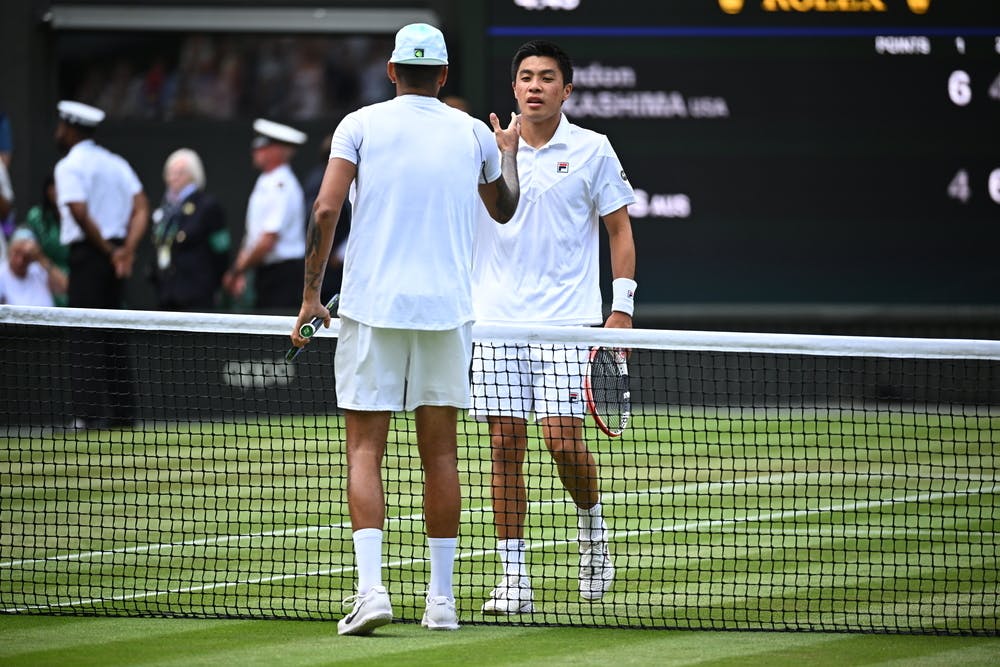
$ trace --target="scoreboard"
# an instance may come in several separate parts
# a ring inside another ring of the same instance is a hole
[[[660,303],[1000,304],[1000,1],[990,0],[490,0],[486,25],[488,106],[502,118],[514,108],[509,62],[518,45],[534,37],[556,41],[572,56],[575,66],[574,89],[563,110],[573,122],[608,135],[637,193],[638,203],[631,207],[642,301]]]

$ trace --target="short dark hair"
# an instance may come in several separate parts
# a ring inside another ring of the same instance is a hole
[[[396,62],[395,67],[398,78],[409,87],[434,92],[437,80],[444,66],[404,64]]]
[[[573,80],[573,65],[569,56],[564,50],[554,43],[546,40],[531,40],[518,48],[513,57],[511,68],[511,80],[515,80],[521,63],[525,58],[534,56],[541,57],[551,57],[556,61],[562,75],[564,84],[570,84]]]

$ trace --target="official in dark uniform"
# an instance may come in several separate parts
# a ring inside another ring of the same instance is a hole
[[[70,282],[67,301],[70,307],[116,309],[121,307],[125,280],[132,274],[136,249],[148,226],[148,201],[136,173],[125,159],[95,143],[92,136],[105,115],[100,109],[74,101],[63,101],[58,104],[59,120],[55,136],[57,147],[66,154],[56,165],[54,174],[60,219],[60,241],[69,247]],[[127,347],[123,336],[112,331],[81,328],[74,350],[73,391],[75,424],[88,427],[127,426],[134,422],[134,394]]]
[[[175,311],[210,311],[217,307],[222,278],[229,262],[230,236],[226,224],[224,211],[216,198],[204,190],[206,181],[203,164],[197,152],[181,147],[166,159],[163,173],[166,189],[162,204],[153,213],[152,237],[155,249],[153,277],[160,309]]]
[[[304,210],[304,195],[300,184],[289,164],[295,149],[306,141],[306,135],[296,129],[264,119],[257,119],[253,125],[256,136],[252,143],[253,164],[261,171],[248,201],[245,236],[234,263],[223,279],[224,288],[235,298],[241,297],[246,288],[246,273],[252,269],[255,274],[256,308],[261,311],[276,313],[294,312],[300,306],[303,283],[305,247]]]

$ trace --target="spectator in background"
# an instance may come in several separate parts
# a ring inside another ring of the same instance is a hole
[[[148,201],[135,171],[125,159],[93,142],[93,135],[106,114],[100,109],[74,101],[62,101],[57,105],[60,118],[55,137],[58,147],[66,155],[56,164],[54,176],[61,221],[61,241],[69,246],[70,281],[67,299],[71,307],[115,309],[121,307],[125,279],[132,274],[136,249],[148,226]],[[79,427],[130,426],[134,420],[134,397],[128,355],[124,353],[125,342],[120,333],[88,330],[78,333],[79,343],[73,365],[74,407]]]
[[[31,230],[24,228],[18,228],[11,237],[7,253],[7,262],[0,264],[0,304],[52,307],[54,303],[54,296],[67,293],[68,278],[62,270],[42,254],[40,246]]]
[[[165,163],[163,173],[166,190],[161,205],[153,213],[152,237],[155,250],[153,276],[160,309],[183,311],[206,311],[215,309],[223,275],[227,267],[230,239],[223,209],[216,198],[204,190],[206,181],[203,165],[198,154],[190,148],[180,148],[169,155]]]
[[[322,285],[321,300],[327,304],[332,296],[340,291],[343,275],[343,268],[351,222],[352,208],[349,198],[344,201],[336,227],[332,250],[328,259]],[[327,134],[321,142],[319,154],[319,161],[307,177],[304,187],[306,209],[308,213],[306,221],[307,229],[315,201],[318,195],[330,156],[332,134]]]
[[[334,110],[340,108],[353,108],[359,95],[360,85],[356,64],[358,60],[353,46],[356,42],[357,38],[329,40],[324,46],[325,60],[324,74],[326,98],[324,105],[325,110]],[[363,38],[365,46],[368,38]]]
[[[5,239],[10,237],[13,232],[14,226],[14,194],[8,172],[7,165],[5,160],[0,159],[0,232]]]
[[[282,115],[286,103],[290,95],[289,87],[290,83],[288,60],[285,52],[284,41],[271,38],[258,41],[255,56],[255,80],[252,88],[253,104],[252,108],[263,115]]]
[[[380,52],[373,50],[368,54],[368,61],[359,68],[359,101],[361,105],[368,105],[393,98],[395,91],[385,76],[385,62]]]
[[[326,82],[322,40],[312,39],[302,39],[296,46],[290,78],[290,88],[287,102],[290,115],[297,120],[305,120],[319,116],[323,110],[325,99],[325,86]]]
[[[326,134],[323,138],[320,143],[317,162],[308,174],[303,183],[304,200],[307,210],[311,213],[311,209],[318,195],[328,162],[330,153],[332,138],[332,134]]]
[[[112,117],[133,117],[141,115],[143,107],[143,97],[144,77],[135,71],[135,65],[130,60],[122,59],[115,62],[108,80],[96,100],[96,104],[103,109]]]
[[[3,166],[9,168],[11,163],[13,148],[12,134],[8,115],[4,111],[0,110],[0,162],[3,162]]]
[[[13,146],[12,136],[9,118],[5,112],[0,111],[0,233],[5,241],[13,232],[15,223],[14,206],[14,195],[9,174],[9,170],[12,158]]]
[[[29,209],[25,221],[25,225],[34,235],[40,245],[41,253],[65,274],[69,275],[69,248],[60,242],[60,221],[56,194],[55,189],[54,177],[50,174],[46,178],[43,184],[41,201]],[[65,290],[61,293],[54,293],[56,306],[67,306],[68,300]]]
[[[253,126],[257,135],[252,144],[253,163],[261,172],[249,199],[246,217],[246,231],[241,248],[234,263],[222,280],[226,291],[235,298],[242,297],[247,287],[246,273],[252,269],[255,273],[256,309],[283,313],[300,306],[303,283],[303,266],[305,251],[305,219],[303,190],[289,163],[296,147],[305,143],[307,136],[298,130],[269,120],[257,119]]]

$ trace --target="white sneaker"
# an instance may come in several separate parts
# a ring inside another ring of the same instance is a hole
[[[458,622],[454,598],[442,596],[428,597],[426,601],[425,611],[421,623],[421,625],[432,630],[456,630],[460,627]]]
[[[610,588],[614,579],[615,571],[606,540],[594,541],[579,540],[580,557],[579,580],[580,593],[583,598],[589,600],[597,600],[603,597]]]
[[[533,594],[529,578],[512,575],[505,575],[494,589],[490,592],[490,598],[483,604],[482,613],[493,615],[509,615],[521,613],[529,613],[533,611]]]
[[[338,622],[338,634],[343,635],[368,635],[375,629],[392,621],[393,615],[390,599],[384,586],[375,586],[364,595],[353,595],[343,601],[343,605],[354,604],[351,612]]]

